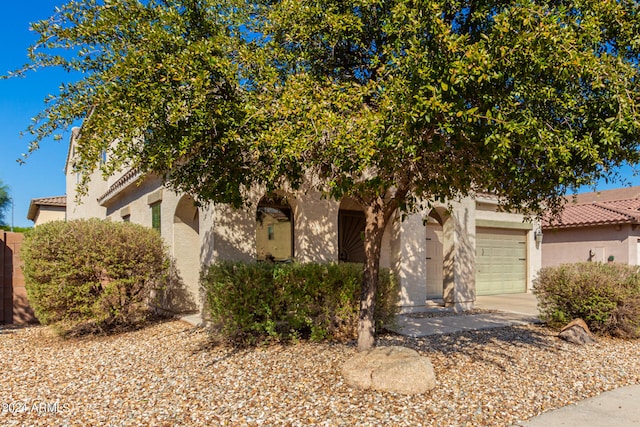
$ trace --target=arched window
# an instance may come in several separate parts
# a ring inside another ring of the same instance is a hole
[[[365,259],[364,240],[364,233],[366,222],[364,213],[362,209],[356,202],[348,198],[346,198],[341,201],[338,217],[338,238],[339,260],[343,262],[364,263]]]
[[[279,262],[291,260],[294,256],[293,233],[294,228],[293,213],[290,205],[284,198],[274,195],[267,195],[261,199],[256,212],[256,247],[257,259],[261,261],[268,261]]]

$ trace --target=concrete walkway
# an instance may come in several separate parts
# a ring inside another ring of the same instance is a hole
[[[446,334],[461,331],[476,330],[534,323],[539,322],[536,297],[530,293],[493,296],[478,296],[476,302],[476,308],[495,310],[495,313],[456,316],[426,317],[399,315],[394,332],[411,337],[422,337],[437,334]],[[622,387],[559,409],[550,411],[512,426],[514,427],[611,427],[640,427],[640,385]],[[426,307],[411,311],[423,313],[449,310],[436,307]]]

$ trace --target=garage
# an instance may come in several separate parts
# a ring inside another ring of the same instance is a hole
[[[519,229],[508,229],[481,227],[477,227],[476,232],[476,295],[489,295],[526,292],[527,280],[527,230]]]

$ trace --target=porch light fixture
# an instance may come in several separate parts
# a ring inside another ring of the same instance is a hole
[[[537,244],[541,244],[543,239],[543,233],[541,229],[539,227],[534,233],[534,237],[535,241]]]

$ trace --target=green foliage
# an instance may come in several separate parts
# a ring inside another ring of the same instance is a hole
[[[32,25],[40,38],[30,51],[31,62],[16,73],[57,65],[83,77],[51,97],[29,131],[34,138],[29,151],[36,150],[42,139],[83,119],[75,167],[86,183],[105,149],[109,152],[105,175],[129,166],[161,175],[173,189],[194,194],[201,201],[225,202],[238,206],[247,201],[248,188],[299,188],[303,181],[332,197],[351,196],[366,213],[365,245],[367,255],[362,296],[364,304],[374,300],[382,234],[396,211],[409,211],[417,205],[482,192],[493,192],[504,207],[535,215],[549,209],[557,211],[567,190],[614,176],[616,165],[639,163],[640,90],[640,4],[636,1],[561,1],[359,0],[346,2],[334,0],[71,0],[49,19]],[[373,307],[362,305],[363,330],[372,326]]]
[[[639,98],[628,95],[637,92],[640,15],[638,2],[542,2],[363,0],[353,2],[284,0],[268,3],[262,20],[256,22],[255,32],[264,32],[263,51],[255,49],[258,87],[267,89],[256,95],[274,122],[262,136],[271,149],[270,164],[305,162],[305,166],[325,178],[324,183],[333,195],[352,194],[366,198],[408,188],[408,199],[453,196],[478,189],[499,195],[506,206],[536,213],[555,204],[568,188],[592,182],[626,159],[634,163],[638,158]]]
[[[203,275],[202,280],[213,323],[219,326],[225,338],[236,343],[246,344],[307,338],[317,341],[328,339],[335,340],[348,340],[354,338],[358,319],[358,304],[362,279],[362,266],[354,264],[288,264],[220,262],[211,266]],[[391,323],[397,310],[398,291],[397,284],[388,271],[383,271],[380,276],[379,292],[377,302],[376,318],[379,323]]]
[[[24,263],[24,271],[29,301],[40,323],[54,325],[62,334],[70,334],[110,330],[141,324],[148,316],[151,290],[163,287],[168,276],[169,263],[160,236],[155,231],[130,223],[116,223],[91,219],[65,222],[59,221],[42,224],[26,235],[21,253]]]
[[[610,175],[617,165],[639,161],[637,137],[640,124],[638,89],[640,10],[639,3],[590,0],[575,2],[408,0],[309,1],[171,0],[70,1],[48,19],[32,24],[40,38],[30,50],[31,62],[14,74],[46,67],[59,67],[83,74],[77,82],[62,87],[60,95],[52,95],[29,131],[34,135],[33,151],[42,139],[83,119],[76,168],[87,178],[95,168],[103,150],[108,150],[107,175],[125,165],[161,173],[172,187],[218,202],[243,203],[247,186],[262,183],[271,188],[300,184],[309,171],[322,178],[316,185],[338,198],[347,193],[370,205],[377,196],[400,195],[392,203],[403,209],[419,199],[450,197],[479,190],[495,192],[505,205],[537,213],[546,206],[556,207],[565,191]]]
[[[144,171],[160,173],[175,188],[210,199],[239,205],[242,201],[240,191],[252,183],[253,176],[243,155],[250,150],[249,142],[238,135],[246,119],[246,101],[241,95],[234,49],[237,39],[229,35],[234,25],[233,2],[166,0],[89,0],[71,1],[57,9],[51,18],[31,24],[40,39],[29,51],[30,62],[12,75],[22,75],[32,70],[47,67],[60,67],[81,77],[76,81],[62,86],[60,93],[47,95],[45,108],[34,120],[28,131],[34,138],[29,148],[29,154],[38,148],[41,140],[82,120],[82,127],[73,168],[83,177],[79,190],[86,190],[89,176],[99,166],[107,176],[123,167],[136,167]],[[108,152],[108,162],[102,165],[99,160],[104,151]],[[195,173],[203,179],[192,180]]]
[[[7,185],[3,185],[0,179],[0,226],[4,226],[6,223],[6,217],[5,219],[6,210],[10,207],[11,199],[9,195],[9,189]]]
[[[534,292],[538,298],[541,318],[552,326],[561,327],[576,318],[582,318],[593,332],[607,335],[640,338],[640,269],[636,266],[630,266],[618,264],[590,263],[579,263],[541,269],[534,283]]]
[[[17,227],[13,227],[13,232],[20,233],[27,233],[34,229],[32,228],[34,227],[19,227],[15,226]],[[12,226],[8,225],[0,225],[0,230],[9,231],[11,231]]]

